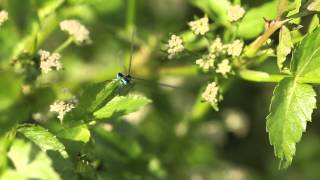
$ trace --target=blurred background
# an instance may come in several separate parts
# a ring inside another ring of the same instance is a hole
[[[130,53],[130,43],[131,32],[135,29],[132,75],[148,80],[143,82],[138,81],[132,93],[144,94],[154,102],[137,112],[121,118],[102,123],[93,129],[92,140],[88,146],[88,152],[83,158],[90,162],[99,164],[97,170],[99,179],[174,179],[207,180],[224,179],[229,180],[266,179],[320,179],[320,149],[318,112],[314,113],[313,122],[309,123],[307,132],[303,136],[302,141],[297,146],[297,152],[291,167],[286,170],[278,171],[278,162],[274,155],[273,148],[269,143],[265,120],[271,99],[274,84],[247,82],[232,76],[224,87],[226,91],[218,113],[208,105],[200,102],[200,96],[203,89],[213,79],[198,72],[191,57],[183,57],[176,60],[169,60],[163,51],[168,37],[174,33],[181,33],[188,28],[187,23],[195,16],[202,17],[205,13],[195,5],[197,1],[178,0],[69,0],[57,10],[55,18],[44,28],[47,32],[40,43],[42,49],[54,50],[67,36],[58,29],[58,22],[65,19],[77,19],[89,29],[93,44],[79,47],[72,45],[61,54],[65,70],[43,78],[42,82],[52,83],[49,90],[37,95],[51,102],[63,93],[61,89],[67,88],[73,94],[77,96],[85,85],[115,78],[116,73],[124,71],[123,65],[127,66]],[[30,32],[37,8],[42,6],[44,2],[39,0],[0,0],[0,6],[9,10],[10,19],[6,26],[0,27],[0,61],[3,67],[9,64],[16,44]],[[258,7],[270,1],[264,0],[246,0],[241,3],[247,9]],[[271,60],[264,63],[262,69],[271,69],[276,67],[276,60]],[[167,88],[159,86],[158,82],[177,86],[177,88]],[[33,111],[48,111],[47,106]],[[254,39],[248,38],[245,42],[250,42]]]

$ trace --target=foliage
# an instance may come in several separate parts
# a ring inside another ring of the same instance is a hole
[[[289,179],[293,177],[300,179],[318,179],[319,156],[320,148],[316,121],[307,127],[307,123],[319,117],[316,107],[317,86],[320,82],[320,51],[319,0],[277,0],[267,1],[191,0],[187,1],[175,0],[108,0],[108,3],[97,0],[88,1],[80,0],[5,0],[0,3],[0,179],[202,179]],[[277,171],[276,160],[280,161],[279,168],[285,170]],[[275,150],[273,159],[270,146]],[[273,93],[271,83],[275,85]]]

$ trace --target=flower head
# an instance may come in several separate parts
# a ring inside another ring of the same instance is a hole
[[[206,101],[212,104],[217,104],[218,100],[218,95],[219,89],[216,82],[213,82],[209,84],[208,85],[205,90],[202,94],[202,98]]]
[[[3,10],[1,11],[0,12],[0,26],[6,21],[8,20],[8,12],[4,10]]]
[[[40,67],[42,72],[45,73],[50,73],[48,72],[55,70],[53,69],[59,70],[63,67],[59,60],[60,60],[61,56],[59,53],[53,53],[51,54],[50,52],[42,50],[39,51],[40,59]]]
[[[223,49],[224,47],[220,37],[217,37],[212,43],[209,48],[209,51],[212,53],[220,53]]]
[[[71,36],[73,37],[76,43],[81,44],[85,43],[90,42],[90,33],[85,26],[84,26],[76,20],[65,20],[60,23],[60,28],[61,30],[66,32]]]
[[[243,42],[240,41],[240,40],[236,40],[232,43],[227,45],[227,51],[228,55],[230,55],[234,57],[240,56],[241,53],[243,48]]]
[[[178,36],[173,34],[169,40],[168,43],[167,47],[167,51],[169,55],[168,56],[169,59],[171,59],[176,55],[184,50],[183,42],[181,37]]]
[[[71,111],[75,107],[74,103],[65,101],[56,101],[51,105],[50,106],[50,112],[53,112],[58,113],[58,119],[62,122],[64,117],[66,113]]]
[[[245,13],[245,10],[239,5],[233,5],[235,6],[231,6],[228,10],[227,15],[230,21],[237,21],[243,17]]]
[[[209,21],[208,17],[204,16],[206,17],[200,18],[200,19],[189,22],[188,24],[193,32],[195,33],[193,34],[200,35],[198,34],[203,35],[206,33],[210,30],[209,25]]]
[[[218,68],[217,68],[216,72],[222,74],[224,76],[231,71],[231,64],[230,66],[229,61],[228,59],[224,59],[223,61],[222,59],[222,62],[218,64]]]
[[[196,64],[200,66],[203,70],[204,72],[208,72],[210,68],[210,67],[214,67],[214,63],[215,59],[216,56],[213,54],[210,54],[202,56],[202,58],[196,60]]]

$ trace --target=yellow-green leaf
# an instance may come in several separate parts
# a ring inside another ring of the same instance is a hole
[[[293,55],[291,65],[291,71],[293,72],[294,76],[298,78],[301,77],[310,79],[319,79],[320,77],[320,28],[317,28],[316,30],[306,36],[298,46],[293,53]]]
[[[26,124],[18,128],[18,132],[22,133],[22,134],[33,142],[38,146],[39,146],[41,150],[45,151],[50,150],[58,151],[64,158],[67,158],[68,156],[67,152],[65,150],[65,146],[51,133],[46,129],[40,126],[28,124]]]
[[[126,96],[117,96],[114,98],[103,107],[100,109],[94,112],[94,116],[98,119],[109,118],[115,115],[119,116],[127,114],[136,111],[145,105],[151,102],[151,101],[143,96],[137,95],[130,95]]]
[[[293,46],[293,45],[290,32],[288,28],[286,26],[282,26],[279,35],[279,44],[277,48],[277,64],[280,70],[280,72],[283,68],[283,63],[285,62],[286,58],[290,53]]]

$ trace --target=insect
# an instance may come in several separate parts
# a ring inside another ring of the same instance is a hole
[[[127,73],[123,73],[121,72],[117,73],[116,78],[116,80],[119,80],[121,85],[121,86],[125,86],[132,85],[133,83],[133,81],[147,82],[147,80],[142,79],[134,77],[131,74],[131,68],[133,56],[133,51],[134,45],[133,41],[134,41],[135,32],[133,32],[131,37],[131,41],[130,56],[128,69]],[[161,86],[171,88],[178,88],[174,86],[161,83],[154,83]]]

